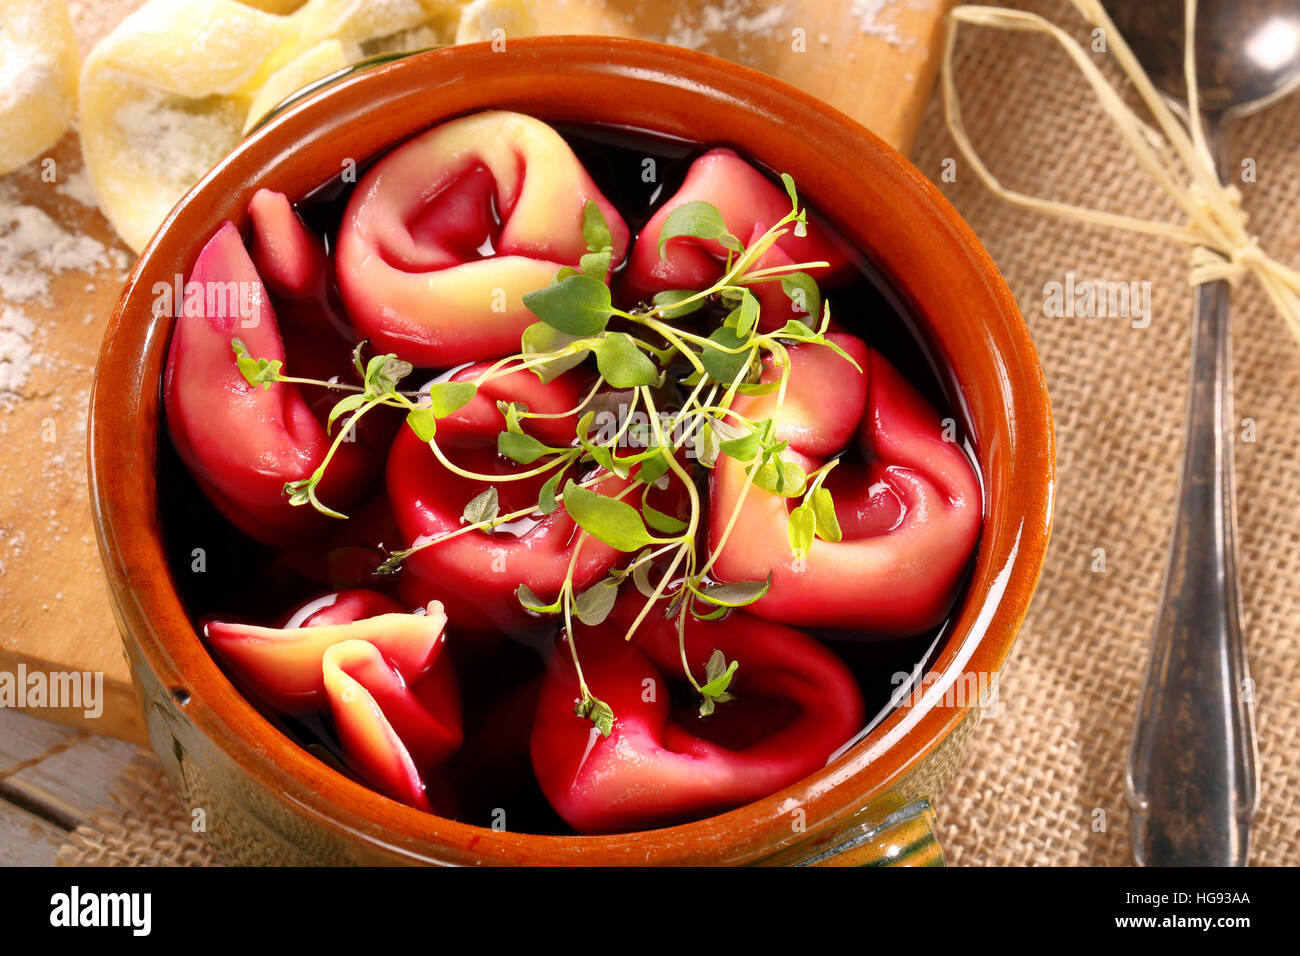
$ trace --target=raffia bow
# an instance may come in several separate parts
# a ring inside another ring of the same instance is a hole
[[[1058,217],[1168,238],[1188,246],[1190,253],[1189,284],[1224,280],[1234,285],[1247,273],[1258,279],[1296,340],[1300,344],[1300,272],[1272,258],[1249,231],[1238,188],[1220,183],[1205,139],[1195,78],[1194,33],[1197,0],[1185,0],[1184,70],[1188,95],[1188,123],[1184,124],[1165,101],[1098,0],[1070,0],[1086,20],[1105,34],[1107,47],[1156,121],[1157,129],[1140,119],[1103,75],[1088,52],[1064,30],[1039,15],[1019,10],[971,5],[959,6],[950,12],[942,68],[942,86],[946,124],[963,155],[988,188],[1007,201]],[[1142,166],[1187,217],[1185,224],[1129,216],[1029,195],[1003,186],[977,155],[963,124],[952,66],[957,33],[961,24],[1048,35],[1063,48],[1095,93],[1101,105]],[[1175,163],[1161,158],[1173,154]]]

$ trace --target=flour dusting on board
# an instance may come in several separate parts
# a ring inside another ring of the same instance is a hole
[[[692,49],[707,50],[719,45],[726,47],[734,45],[734,55],[743,61],[748,59],[761,45],[774,41],[788,42],[789,29],[800,25],[794,18],[796,12],[787,3],[769,4],[747,0],[717,0],[700,6],[688,5],[676,12],[663,39],[667,43]],[[900,49],[910,48],[915,41],[895,23],[895,12],[903,0],[852,0],[849,12],[850,27],[861,34],[878,39]],[[907,7],[917,10],[931,9],[933,0],[907,0]],[[816,36],[822,45],[830,45],[830,35],[820,31]]]
[[[90,271],[110,267],[124,271],[129,265],[129,258],[121,249],[111,249],[95,238],[65,229],[38,206],[25,202],[12,178],[0,184],[0,299],[10,304],[24,302],[49,294],[52,277],[69,270]]]
[[[13,306],[0,306],[0,407],[6,407],[17,399],[29,377],[34,357],[33,333],[36,325],[26,314]]]
[[[129,258],[122,250],[109,247],[93,237],[64,228],[40,207],[24,199],[39,187],[30,167],[0,182],[0,409],[9,409],[20,399],[34,369],[49,363],[39,348],[40,328],[23,307],[27,303],[48,304],[53,279],[67,270],[88,273],[107,268],[123,272],[129,265]],[[59,191],[84,203],[84,184],[69,178]]]
[[[688,7],[676,13],[664,38],[665,42],[686,48],[699,50],[709,48],[721,39],[735,42],[736,54],[742,57],[748,54],[751,41],[767,42],[778,28],[783,28],[790,16],[785,3],[774,4],[756,3],[751,0],[721,0],[695,8]]]
[[[51,554],[77,563],[93,553],[90,538],[74,530],[70,507],[85,507],[84,447],[91,366],[87,357],[61,340],[67,318],[60,310],[63,290],[56,282],[66,272],[90,289],[88,278],[106,272],[116,280],[130,265],[129,254],[85,233],[67,221],[69,210],[93,204],[94,198],[83,170],[63,163],[52,183],[42,180],[43,165],[37,161],[0,180],[0,413],[0,443],[26,451],[0,459],[0,480],[6,488],[5,507],[0,512],[0,604],[12,611],[0,620],[0,635],[10,644],[19,613],[7,587],[10,571],[22,566],[21,588],[47,588],[31,559],[39,552],[41,564],[49,564]],[[59,575],[48,582],[58,585]]]
[[[892,10],[897,7],[899,0],[852,0],[851,15],[860,33],[880,39],[896,47],[905,48],[911,45],[911,39],[904,36],[893,19]]]

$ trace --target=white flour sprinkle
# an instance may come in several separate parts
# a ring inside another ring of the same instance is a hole
[[[852,0],[851,15],[857,24],[859,32],[885,41],[893,46],[901,48],[912,43],[901,32],[896,24],[882,19],[882,14],[896,6],[898,0]]]
[[[33,335],[35,331],[35,324],[26,314],[11,306],[0,306],[0,408],[6,408],[19,398],[30,374],[34,361]]]
[[[691,49],[702,49],[710,46],[719,38],[733,39],[738,53],[746,54],[749,39],[765,40],[789,18],[785,3],[768,6],[754,3],[749,0],[721,0],[689,13],[677,12],[664,39],[667,43]]]
[[[49,294],[52,277],[67,270],[92,271],[101,267],[127,268],[130,259],[120,250],[110,249],[94,238],[66,230],[38,207],[22,202],[13,180],[0,184],[0,298],[9,303],[20,303]]]
[[[83,205],[94,209],[98,209],[98,201],[92,184],[83,167],[68,175],[64,181],[57,184],[55,188],[58,193],[66,196]]]

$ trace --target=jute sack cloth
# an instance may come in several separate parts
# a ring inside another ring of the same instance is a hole
[[[1187,253],[1161,240],[1071,224],[1018,209],[994,197],[964,164],[945,128],[937,95],[918,137],[913,159],[939,185],[989,248],[1021,306],[1044,364],[1056,419],[1059,470],[1054,536],[1039,590],[1001,684],[996,713],[978,727],[962,767],[939,803],[940,837],[951,865],[1124,865],[1131,861],[1123,772],[1170,535],[1183,436],[1192,292],[1186,285]],[[1253,282],[1245,280],[1232,296],[1237,418],[1253,420],[1253,440],[1236,443],[1243,595],[1259,737],[1262,795],[1251,859],[1256,864],[1300,864],[1300,646],[1295,626],[1300,611],[1300,351]],[[967,125],[986,163],[1009,187],[1137,215],[1175,217],[1174,207],[1137,166],[1077,75],[1050,40],[969,29],[959,43],[956,68]],[[155,767],[141,766],[119,808],[78,829],[60,853],[61,864],[196,864],[212,860]],[[1232,156],[1253,159],[1257,181],[1239,183],[1253,227],[1282,262],[1300,263],[1300,152],[1300,97],[1233,126]],[[1150,321],[1045,315],[1045,283],[1065,283],[1069,272],[1078,280],[1150,283]],[[1065,0],[1023,3],[1087,39],[1089,31]],[[943,182],[945,159],[954,159],[955,182]]]
[[[940,839],[952,864],[1121,865],[1131,863],[1124,771],[1170,537],[1183,440],[1193,293],[1186,285],[1187,251],[1162,240],[1061,221],[1008,204],[987,190],[957,153],[935,96],[918,137],[913,160],[947,195],[987,246],[1018,300],[1045,368],[1057,430],[1059,468],[1053,540],[1037,595],[999,689],[999,711],[978,728],[962,767],[939,805]],[[1243,598],[1260,749],[1261,801],[1251,857],[1255,864],[1300,864],[1300,708],[1295,689],[1300,678],[1300,588],[1300,350],[1256,284],[1246,278],[1232,294],[1236,419],[1253,421],[1239,428],[1235,447]],[[1048,38],[964,28],[954,63],[965,123],[984,162],[1008,188],[1138,216],[1178,221],[1175,207],[1139,167],[1060,48]],[[1281,262],[1300,263],[1300,97],[1233,125],[1230,155],[1252,228]],[[1078,280],[1151,282],[1149,327],[1123,317],[1069,318],[1045,315],[1045,283],[1066,283],[1068,272]],[[1020,3],[1089,40],[1091,31],[1065,0]],[[1243,159],[1252,159],[1257,182],[1240,181]],[[955,183],[941,181],[946,158],[956,158]],[[1095,57],[1117,79],[1107,56]]]

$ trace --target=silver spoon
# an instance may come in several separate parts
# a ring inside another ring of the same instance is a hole
[[[1245,866],[1258,789],[1251,683],[1248,675],[1240,614],[1233,473],[1233,445],[1237,427],[1233,417],[1228,283],[1201,284],[1196,293],[1185,448],[1171,547],[1127,773],[1135,861],[1140,865]],[[1233,175],[1223,133],[1227,121],[1262,108],[1300,86],[1300,0],[1199,0],[1195,32],[1197,81],[1205,136],[1221,182]],[[1111,0],[1105,6],[1155,84],[1186,114],[1183,0]]]

